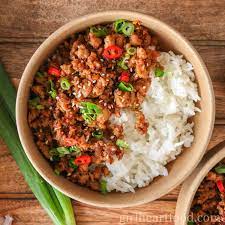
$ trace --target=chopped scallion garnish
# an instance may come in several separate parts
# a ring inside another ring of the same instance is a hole
[[[106,194],[107,192],[107,181],[105,180],[101,180],[100,183],[100,189],[102,194]]]
[[[103,137],[103,131],[101,130],[95,130],[92,134],[92,136],[98,139],[104,138]]]
[[[62,78],[60,82],[60,85],[63,90],[69,90],[71,86],[70,81],[69,83],[68,79],[64,78]]]
[[[71,158],[69,161],[69,166],[75,170],[76,171],[78,167],[79,166],[74,163],[74,159]]]
[[[221,174],[225,174],[225,165],[220,165],[215,168],[216,173]]]
[[[54,84],[52,80],[49,80],[49,87],[50,85],[49,90],[48,92],[53,99],[55,99],[57,97],[57,93],[55,89]]]
[[[155,76],[158,77],[163,77],[165,73],[164,71],[159,68],[156,68],[155,71]]]
[[[118,147],[128,149],[129,147],[128,143],[121,139],[117,139],[116,144]]]
[[[108,32],[106,28],[105,27],[101,28],[103,27],[91,27],[90,30],[91,34],[92,33],[97,37],[101,37],[106,36]]]
[[[119,89],[126,92],[130,92],[133,91],[133,87],[130,83],[120,82],[118,86]]]
[[[89,102],[81,102],[81,106],[80,111],[84,120],[88,123],[90,123],[97,119],[97,116],[102,113],[101,108],[97,105],[93,103]]]
[[[40,98],[39,97],[35,97],[35,98],[29,100],[29,105],[33,108],[35,108],[39,110],[44,109],[44,106],[40,104]]]

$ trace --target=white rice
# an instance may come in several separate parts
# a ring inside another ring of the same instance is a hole
[[[177,55],[170,51],[169,53],[162,52],[158,60],[163,67],[166,74],[162,77],[158,78],[154,76],[154,70],[150,74],[152,81],[145,100],[141,106],[141,109],[149,123],[148,131],[146,136],[139,134],[135,127],[135,116],[133,112],[129,110],[124,110],[119,118],[113,116],[111,119],[112,123],[123,124],[124,130],[125,140],[129,145],[130,149],[126,152],[121,160],[116,160],[111,164],[107,164],[112,176],[106,178],[108,191],[114,190],[124,192],[134,192],[136,187],[143,187],[147,185],[156,177],[160,175],[167,176],[168,172],[165,166],[169,162],[182,152],[183,147],[190,147],[194,139],[193,130],[194,123],[187,123],[188,118],[194,116],[197,111],[201,111],[195,106],[195,102],[200,100],[197,89],[196,83],[194,82],[195,78],[192,65],[181,56]]]

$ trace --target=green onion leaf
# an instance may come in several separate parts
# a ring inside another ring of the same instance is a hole
[[[57,93],[55,89],[54,84],[52,80],[49,80],[50,90],[48,92],[53,99],[55,99],[57,97]]]
[[[225,174],[225,165],[220,165],[215,168],[216,173],[221,174]]]
[[[128,143],[121,139],[117,139],[116,144],[118,147],[128,149],[129,147]]]
[[[99,27],[91,27],[90,30],[91,34],[92,33],[97,37],[102,37],[107,35],[108,33],[107,29],[104,27],[103,28]]]
[[[55,169],[54,172],[56,175],[60,175],[60,171],[57,169]]]
[[[115,21],[113,25],[114,29],[116,33],[122,33],[122,28],[126,22],[124,19],[119,19]]]
[[[92,135],[94,137],[98,139],[102,139],[103,137],[103,131],[101,130],[97,130],[93,132]]]
[[[44,77],[44,74],[38,71],[36,74],[36,76],[42,78],[40,77]]]
[[[35,97],[35,98],[29,100],[29,105],[33,108],[35,108],[39,110],[44,109],[44,106],[38,103],[40,103],[40,98],[39,97]]]
[[[75,170],[76,171],[78,167],[79,166],[74,163],[74,159],[71,158],[69,161],[69,166]]]
[[[123,24],[122,29],[123,34],[127,36],[131,36],[133,34],[134,30],[135,29],[133,24],[130,22],[125,22],[125,24]]]
[[[58,148],[54,148],[49,151],[50,155],[53,156],[57,156],[62,157],[66,155],[71,153],[69,149],[65,147],[56,147]]]
[[[163,77],[165,73],[164,71],[159,68],[156,68],[155,71],[155,76],[158,77]]]
[[[197,224],[193,221],[188,221],[187,225],[194,225]]]
[[[100,183],[100,189],[102,194],[106,194],[107,192],[107,181],[105,180],[101,180]]]
[[[128,68],[128,66],[126,65],[129,59],[130,59],[130,55],[128,54],[127,54],[119,61],[118,61],[117,65],[121,67],[122,69],[127,70]]]
[[[60,85],[63,90],[69,90],[71,86],[70,81],[69,83],[68,79],[64,78],[62,78],[60,82]]]
[[[130,55],[134,55],[136,53],[137,49],[135,47],[131,47],[127,49],[127,53]]]
[[[81,113],[84,120],[88,123],[90,123],[97,119],[97,116],[102,113],[101,108],[97,105],[93,103],[89,102],[81,102],[81,104],[80,113]]]
[[[119,89],[126,92],[132,92],[133,91],[133,87],[130,83],[120,82],[118,86]]]

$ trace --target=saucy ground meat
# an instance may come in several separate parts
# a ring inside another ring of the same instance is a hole
[[[191,208],[190,215],[193,219],[193,221],[188,223],[199,225],[221,225],[225,224],[225,190],[224,186],[225,182],[225,175],[224,177],[225,169],[225,159],[209,172],[202,182],[197,191],[193,200]]]
[[[104,177],[111,175],[105,164],[122,158],[127,145],[123,139],[123,126],[110,123],[110,115],[120,116],[120,110],[128,108],[135,111],[136,119],[135,128],[143,135],[147,134],[148,123],[145,119],[144,115],[139,109],[150,86],[151,81],[149,71],[157,65],[157,39],[151,35],[149,29],[144,27],[138,22],[123,21],[123,27],[118,22],[92,27],[75,34],[60,44],[51,56],[42,65],[34,78],[33,84],[30,91],[30,97],[28,111],[28,121],[38,148],[50,162],[56,173],[64,176],[72,182],[89,187],[94,190],[101,190],[101,183]]]

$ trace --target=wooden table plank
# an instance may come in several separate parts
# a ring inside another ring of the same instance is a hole
[[[0,7],[0,37],[23,37],[27,38],[34,37],[45,37],[62,25],[69,21],[77,16],[84,15],[88,13],[113,9],[128,10],[133,10],[145,13],[156,17],[168,23],[178,30],[191,40],[225,40],[225,10],[223,10],[225,6],[225,0],[201,0],[197,1],[187,0],[183,1],[169,0],[171,1],[163,0],[160,1],[156,0],[131,0],[127,1],[121,0],[114,1],[110,0],[78,0],[74,1],[64,0],[48,0],[50,1],[36,0],[31,1],[17,0],[11,1],[5,0],[1,0],[1,5],[5,7]]]
[[[164,224],[170,225],[175,224],[171,221],[173,217],[175,212],[175,202],[171,201],[155,201],[148,204],[142,205],[135,207],[123,209],[106,209],[98,208],[82,204],[75,202],[73,202],[74,209],[76,213],[76,217],[78,225],[108,225],[110,220],[113,225],[119,225],[123,224],[130,225],[134,225],[140,223],[143,225],[166,225]],[[12,215],[15,220],[13,225],[36,225],[43,224],[48,225],[52,224],[50,220],[47,216],[44,211],[36,200],[29,200],[25,201],[21,200],[5,200],[1,199],[0,202],[0,215],[4,215],[8,214]],[[161,221],[163,222],[157,222],[157,220]]]

